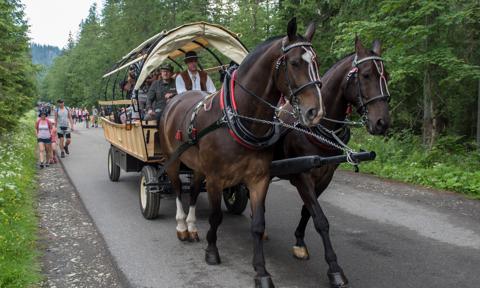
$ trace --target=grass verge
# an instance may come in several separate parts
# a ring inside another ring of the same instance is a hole
[[[34,206],[36,190],[36,159],[35,152],[36,140],[34,129],[35,114],[31,111],[23,118],[15,130],[2,135],[0,139],[0,287],[31,287],[40,281],[41,277],[38,253],[36,249],[37,231],[37,219]]]
[[[455,137],[451,136],[440,138],[431,150],[425,150],[421,144],[421,139],[408,131],[397,133],[391,137],[387,138],[369,135],[364,129],[354,129],[352,136],[352,142],[348,145],[357,150],[361,148],[367,150],[374,150],[377,154],[377,160],[364,163],[360,166],[361,171],[377,175],[383,177],[421,185],[429,187],[454,191],[463,193],[472,198],[480,199],[480,151],[475,149],[474,143],[465,143],[461,137]],[[343,168],[349,167],[343,164]]]

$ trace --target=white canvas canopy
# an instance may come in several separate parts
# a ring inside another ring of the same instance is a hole
[[[152,50],[145,62],[135,85],[135,89],[139,89],[142,84],[149,74],[163,63],[169,57],[173,59],[183,56],[185,52],[202,49],[202,46],[214,48],[227,57],[239,64],[241,63],[248,53],[248,51],[235,34],[229,31],[221,26],[204,22],[197,22],[180,26],[163,34],[161,39]],[[200,45],[194,42],[200,43]]]

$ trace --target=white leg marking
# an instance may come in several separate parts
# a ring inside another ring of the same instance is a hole
[[[187,230],[186,220],[185,222],[186,215],[183,209],[182,203],[181,203],[180,199],[177,198],[176,201],[177,208],[176,217],[177,225],[176,230],[180,232],[183,232]]]
[[[188,227],[188,231],[191,232],[197,232],[196,221],[196,207],[194,206],[190,206],[189,208],[189,212],[187,217],[186,220]]]

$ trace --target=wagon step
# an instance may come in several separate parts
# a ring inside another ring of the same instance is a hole
[[[311,169],[320,167],[324,165],[333,164],[338,164],[342,163],[347,162],[347,155],[341,155],[326,157],[315,155],[310,156],[305,156],[292,158],[281,160],[273,161],[270,166],[270,176],[281,176],[300,173],[308,171]],[[351,154],[351,158],[356,162],[375,160],[376,154],[373,150],[369,152],[360,152]]]

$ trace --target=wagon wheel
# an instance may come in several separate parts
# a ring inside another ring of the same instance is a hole
[[[147,219],[154,219],[158,217],[159,213],[159,208],[161,199],[158,186],[147,186],[146,183],[157,183],[159,179],[156,179],[156,168],[152,166],[144,166],[141,172],[140,188],[139,197],[140,206],[143,217]],[[152,190],[157,191],[155,194]]]
[[[242,214],[245,209],[249,199],[249,192],[247,187],[243,184],[240,184],[233,187],[228,188],[223,191],[224,202],[228,212],[238,215]]]
[[[111,146],[108,153],[108,165],[107,163],[108,169],[108,173],[109,177],[112,182],[116,182],[119,180],[120,174],[120,167],[115,163],[114,158],[114,154],[113,149]]]

